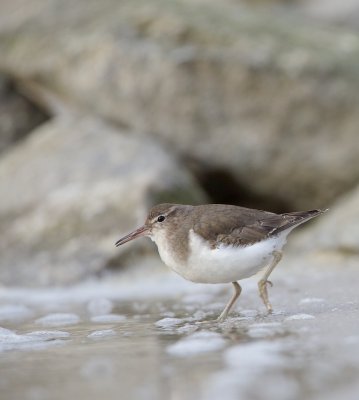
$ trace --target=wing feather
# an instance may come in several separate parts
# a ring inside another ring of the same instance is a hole
[[[283,231],[296,226],[322,213],[324,211],[318,210],[278,214],[235,206],[213,204],[203,213],[200,206],[196,207],[196,223],[194,226],[194,232],[209,241],[211,247],[215,248],[222,244],[226,245],[243,246],[250,245],[276,235]]]

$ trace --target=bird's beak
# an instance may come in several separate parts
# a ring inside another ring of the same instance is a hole
[[[145,225],[139,228],[127,235],[118,240],[115,244],[116,246],[117,247],[123,244],[139,237],[148,235],[149,233],[149,228]]]

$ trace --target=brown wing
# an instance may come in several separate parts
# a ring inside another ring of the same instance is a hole
[[[212,248],[216,248],[221,244],[225,244],[239,246],[243,246],[255,243],[271,236],[274,236],[280,232],[300,224],[323,212],[318,210],[280,214],[234,206],[214,204],[207,208],[205,215],[202,213],[201,206],[196,207],[196,223],[194,227],[194,231],[205,239],[209,241]]]

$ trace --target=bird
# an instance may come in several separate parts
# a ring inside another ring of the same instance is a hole
[[[276,213],[226,204],[187,205],[166,203],[156,205],[151,208],[143,225],[120,239],[115,243],[117,247],[137,238],[142,237],[149,237],[157,246],[160,257],[169,268],[187,280],[197,283],[219,284],[232,283],[234,290],[233,295],[217,319],[218,323],[224,321],[240,295],[242,289],[238,281],[251,277],[261,271],[265,271],[258,283],[259,294],[268,312],[272,312],[272,306],[269,300],[267,286],[273,283],[267,279],[282,258],[284,245],[290,232],[295,228],[326,211],[318,209],[283,213]]]

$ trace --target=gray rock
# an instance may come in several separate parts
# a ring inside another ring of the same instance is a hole
[[[33,132],[21,145],[6,153],[0,161],[0,253],[0,282],[10,284],[41,285],[72,282],[82,279],[102,270],[107,263],[123,251],[130,251],[130,247],[115,250],[114,243],[121,235],[143,223],[148,208],[155,203],[163,201],[194,202],[204,201],[204,196],[191,178],[169,152],[144,136],[130,132],[117,130],[92,117],[72,118],[58,118]],[[145,247],[149,244],[145,240],[136,245]]]
[[[17,2],[0,6],[0,23],[0,66],[12,71],[24,80],[35,81],[70,105],[86,109],[141,132],[150,132],[175,149],[180,155],[196,160],[203,170],[221,168],[229,171],[241,185],[259,196],[274,197],[293,208],[325,207],[340,194],[354,186],[359,176],[357,136],[359,95],[358,55],[359,38],[350,31],[317,26],[288,14],[262,13],[231,2],[147,1],[81,0],[74,2],[67,0],[31,0],[19,13],[15,13]]]

